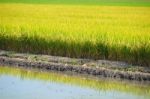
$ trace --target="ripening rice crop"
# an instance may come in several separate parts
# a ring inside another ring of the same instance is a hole
[[[150,66],[150,7],[146,6],[145,7],[135,6],[109,6],[87,5],[76,5],[54,4],[35,4],[11,3],[13,4],[5,3],[0,3],[0,49],[11,50],[22,52],[26,52],[35,53],[55,55],[73,57],[81,58],[104,59],[123,61],[126,61],[130,63],[141,65]]]

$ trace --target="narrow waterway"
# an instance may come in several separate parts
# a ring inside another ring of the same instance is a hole
[[[90,78],[82,76],[69,75],[61,73],[56,72],[38,71],[40,70],[30,69],[18,68],[12,67],[0,66],[0,99],[150,99],[150,86],[149,84],[133,82],[121,81],[109,79],[102,79]]]

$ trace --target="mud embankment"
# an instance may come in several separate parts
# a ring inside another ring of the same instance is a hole
[[[21,67],[34,68],[50,70],[66,72],[66,71],[79,73],[82,74],[87,74],[97,76],[110,77],[115,78],[132,80],[143,81],[150,81],[150,68],[148,67],[132,66],[123,62],[110,61],[102,60],[96,60],[82,59],[78,59],[63,57],[52,56],[44,55],[23,54],[19,53],[10,52],[4,51],[0,51],[0,65],[3,66],[12,66]]]

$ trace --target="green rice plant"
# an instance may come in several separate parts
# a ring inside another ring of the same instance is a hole
[[[0,3],[19,3],[34,4],[65,4],[69,5],[67,4],[72,5],[109,5],[113,6],[111,5],[115,6],[113,5],[118,6],[150,6],[150,1],[148,0],[0,0]]]
[[[145,7],[113,6],[107,6],[85,5],[69,5],[61,4],[63,5],[49,4],[29,4],[1,3],[0,6],[0,49],[8,50],[12,50],[20,52],[25,52],[43,54],[48,54],[52,55],[73,57],[80,58],[103,59],[115,60],[120,61],[125,61],[129,63],[134,64],[145,66],[150,66],[150,11],[150,7]]]

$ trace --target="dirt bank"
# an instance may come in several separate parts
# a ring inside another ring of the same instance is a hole
[[[8,66],[27,67],[37,68],[42,69],[59,71],[63,71],[76,72],[82,74],[87,74],[97,76],[109,77],[116,78],[126,79],[131,80],[146,81],[150,81],[150,68],[148,67],[133,66],[124,62],[111,61],[101,60],[80,59],[53,56],[45,55],[41,55],[27,54],[4,51],[0,50],[0,65],[2,66],[6,65]]]

